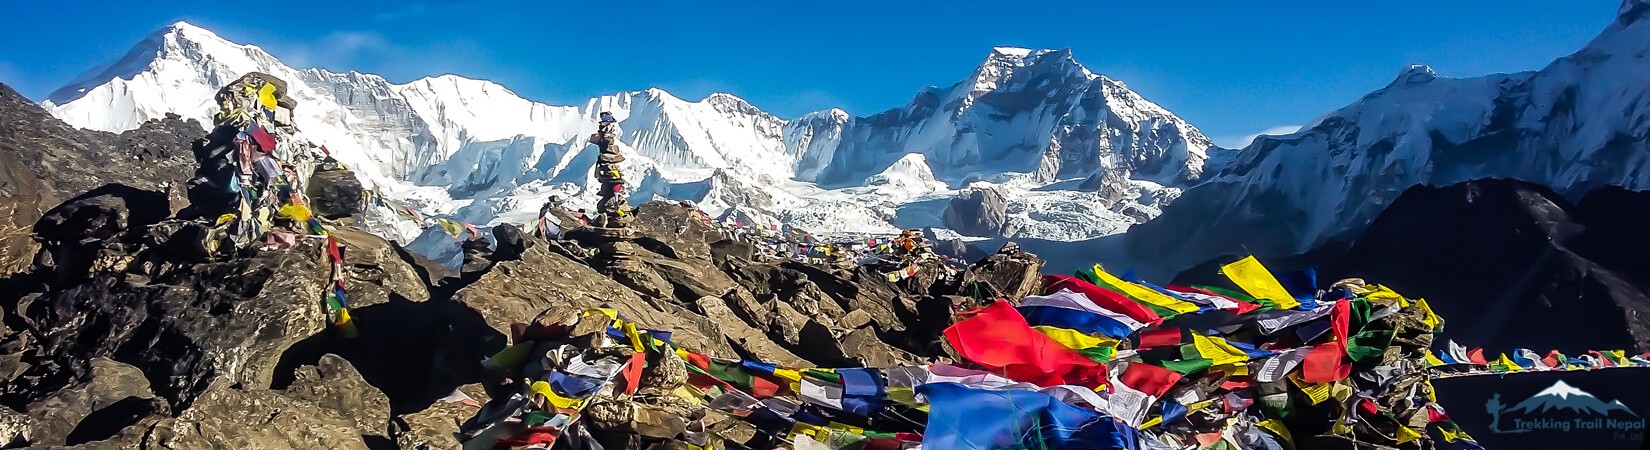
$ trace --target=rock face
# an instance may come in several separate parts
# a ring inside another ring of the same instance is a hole
[[[1641,230],[1650,223],[1650,194],[1611,188],[1591,192],[1574,205],[1543,186],[1511,180],[1478,180],[1442,187],[1414,187],[1397,198],[1354,242],[1326,245],[1306,254],[1267,262],[1277,271],[1317,266],[1322,281],[1351,277],[1377,280],[1399,292],[1427,299],[1438,314],[1451,320],[1441,336],[1469,345],[1490,348],[1555,348],[1567,352],[1601,348],[1650,348],[1650,292],[1645,291],[1650,244]],[[1187,273],[1216,273],[1205,264]],[[1206,281],[1182,278],[1176,282]]]
[[[188,177],[193,164],[189,150],[189,142],[199,137],[201,125],[171,117],[148,123],[118,135],[77,129],[54,118],[7,86],[0,84],[0,272],[11,273],[27,268],[36,249],[27,232],[45,212],[65,200],[110,183],[157,192],[160,198],[169,200],[169,205],[160,205],[162,215],[183,204],[180,187]]]
[[[315,214],[329,218],[339,218],[360,214],[364,201],[364,189],[359,179],[351,171],[334,166],[318,168],[312,176],[306,189],[310,201],[308,205]]]
[[[977,236],[993,236],[999,234],[1007,220],[1007,205],[1002,195],[993,188],[964,190],[950,200],[943,214],[944,225],[966,235]]]

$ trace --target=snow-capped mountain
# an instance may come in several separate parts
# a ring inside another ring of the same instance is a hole
[[[116,132],[171,112],[208,123],[217,87],[248,72],[265,72],[289,81],[288,95],[299,102],[294,120],[310,140],[325,145],[376,190],[426,211],[475,223],[526,222],[549,195],[561,195],[575,205],[595,203],[589,171],[596,152],[588,143],[598,112],[611,111],[620,121],[621,145],[631,156],[623,166],[637,202],[656,197],[696,200],[713,215],[733,211],[759,222],[782,221],[822,232],[891,232],[900,227],[936,226],[945,199],[974,183],[1000,188],[1011,204],[1010,235],[1076,240],[1115,232],[1150,216],[1200,176],[1211,142],[1193,127],[1114,80],[1090,72],[1063,50],[995,49],[969,78],[946,89],[927,88],[907,106],[860,118],[835,108],[786,121],[729,94],[713,94],[699,101],[682,100],[658,88],[593,97],[581,105],[557,106],[530,101],[495,83],[448,74],[397,84],[373,74],[292,68],[256,46],[233,43],[207,30],[181,22],[155,32],[112,65],[90,71],[47,97],[42,106],[74,126]]]
[[[1580,389],[1569,385],[1562,380],[1558,380],[1551,386],[1539,392],[1535,395],[1509,408],[1505,412],[1534,413],[1567,410],[1571,412],[1607,416],[1613,411],[1621,411],[1634,416],[1638,415],[1618,400],[1613,400],[1607,403]]]
[[[957,181],[1013,174],[1041,184],[1060,179],[1083,178],[1100,171],[1115,172],[1170,186],[1198,180],[1210,141],[1189,124],[1138,95],[1119,82],[1093,73],[1076,61],[1069,50],[1032,50],[997,47],[970,77],[946,89],[930,88],[919,93],[906,107],[856,119],[841,127],[836,120],[819,121],[834,135],[837,128],[844,128],[834,145],[815,145],[800,154],[804,160],[830,161],[811,181],[826,183],[857,182],[856,174],[873,173],[914,152],[936,165],[942,178]]]
[[[1584,48],[1537,71],[1457,79],[1437,76],[1429,67],[1417,65],[1403,70],[1391,83],[1287,136],[1262,136],[1236,154],[1205,182],[1188,190],[1156,219],[1133,228],[1123,238],[1135,260],[1149,256],[1176,272],[1216,255],[1253,253],[1265,258],[1299,254],[1330,241],[1352,238],[1405,189],[1419,184],[1444,185],[1479,178],[1512,178],[1546,185],[1573,199],[1597,187],[1615,185],[1637,190],[1650,188],[1650,74],[1650,0],[1627,0],[1614,21]]]

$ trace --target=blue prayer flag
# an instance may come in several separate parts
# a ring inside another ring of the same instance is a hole
[[[917,392],[929,400],[931,407],[923,443],[923,448],[996,450],[1021,449],[1124,449],[1134,447],[1134,431],[1114,417],[1065,403],[1050,395],[1032,391],[971,389],[960,383],[927,383],[917,387]]]

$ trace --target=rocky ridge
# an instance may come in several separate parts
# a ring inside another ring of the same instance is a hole
[[[757,261],[680,205],[655,201],[636,209],[638,275],[618,280],[598,271],[576,231],[563,240],[543,240],[504,224],[491,231],[496,245],[467,246],[461,271],[454,273],[361,229],[361,218],[332,213],[326,222],[342,248],[356,336],[346,338],[330,321],[317,300],[330,281],[324,240],[301,238],[293,248],[214,257],[198,251],[202,227],[173,217],[186,200],[166,190],[169,176],[191,173],[190,148],[207,145],[197,126],[167,119],[119,136],[70,128],[5,90],[8,102],[0,112],[0,155],[37,165],[8,165],[8,195],[33,214],[8,217],[33,233],[10,236],[4,250],[16,255],[0,295],[4,326],[0,333],[0,443],[37,448],[455,448],[457,423],[475,412],[460,398],[481,398],[479,361],[505,347],[512,327],[553,308],[610,307],[640,323],[674,331],[674,341],[706,354],[734,358],[745,356],[796,366],[885,366],[937,356],[936,337],[949,322],[959,285],[941,280],[937,266],[895,283],[870,267],[847,270]],[[1012,249],[975,267],[962,277],[990,292],[1013,293],[1036,284],[1041,261]],[[308,186],[347,200],[352,185],[331,172],[317,172]],[[162,158],[153,165],[109,163],[112,148],[132,148],[142,158]],[[94,185],[99,178],[122,184]]]

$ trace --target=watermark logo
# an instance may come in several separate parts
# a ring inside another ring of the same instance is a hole
[[[1558,380],[1551,386],[1524,400],[1510,406],[1503,403],[1499,394],[1493,395],[1486,403],[1485,407],[1492,419],[1489,430],[1494,433],[1507,434],[1540,431],[1583,431],[1642,432],[1646,425],[1645,420],[1619,400],[1604,401],[1585,391]]]

